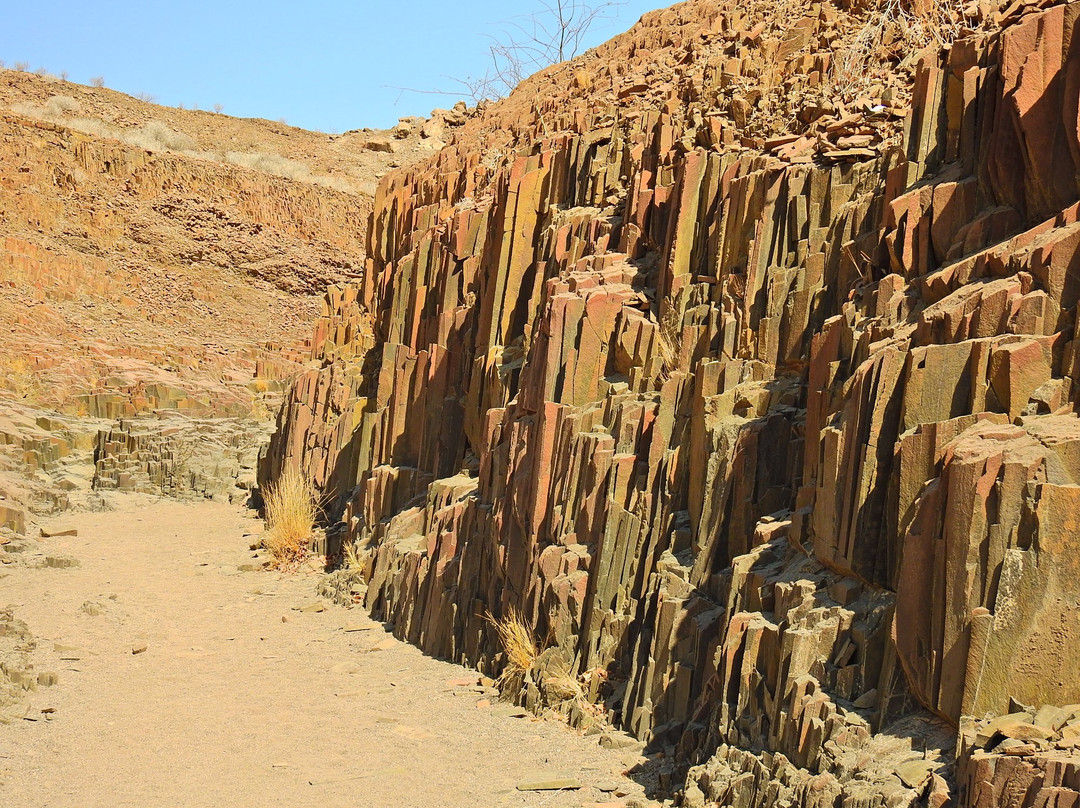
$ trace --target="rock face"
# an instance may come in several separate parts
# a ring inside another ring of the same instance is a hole
[[[64,509],[101,505],[97,491],[113,489],[246,500],[255,479],[255,464],[288,383],[310,358],[307,330],[327,284],[360,277],[365,258],[363,225],[371,211],[370,190],[391,160],[355,149],[356,135],[328,136],[273,123],[157,106],[108,90],[0,68],[0,320],[6,327],[0,345],[0,527],[22,534],[34,517]],[[394,162],[408,165],[442,145],[411,130],[395,141]]]
[[[211,499],[215,501],[247,503],[256,484],[256,469],[260,451],[267,443],[271,429],[268,423],[247,419],[191,419],[180,417],[121,420],[118,425],[98,433],[94,456],[95,470],[93,485],[96,490],[132,491],[181,498]]]
[[[119,418],[165,408],[203,416],[245,415],[268,386],[281,386],[297,369],[299,323],[318,309],[310,295],[362,266],[364,255],[359,238],[348,233],[367,214],[369,200],[201,159],[150,151],[105,138],[96,138],[56,125],[5,113],[0,114],[0,154],[7,166],[0,189],[0,315],[11,331],[0,351],[0,387],[24,401],[93,417]]]
[[[470,123],[436,159],[385,179],[377,194],[364,284],[331,289],[312,344],[321,368],[302,374],[290,392],[261,473],[265,481],[298,462],[332,501],[343,536],[367,556],[367,605],[394,623],[396,634],[434,654],[500,671],[503,654],[490,621],[518,609],[535,636],[550,638],[522,692],[529,705],[552,704],[551,671],[562,670],[617,724],[669,754],[671,783],[685,782],[684,803],[749,806],[1080,805],[1080,761],[1076,749],[1080,654],[1080,421],[1076,414],[1077,304],[1080,294],[1079,5],[1012,5],[947,48],[904,59],[912,80],[829,105],[814,93],[839,42],[866,19],[823,3],[783,16],[764,4],[745,10],[693,2],[647,16],[633,31],[576,62],[545,72]],[[999,715],[1012,720],[988,733],[982,723]]]

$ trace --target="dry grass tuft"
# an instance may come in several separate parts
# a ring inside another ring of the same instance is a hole
[[[287,158],[271,153],[229,151],[224,154],[224,161],[239,166],[296,181],[318,185],[346,193],[354,193],[355,189],[343,178],[325,175],[315,175],[305,163]]]
[[[61,119],[65,116],[77,114],[80,110],[80,106],[77,100],[68,96],[56,95],[49,98],[43,109],[42,113],[43,117],[47,120],[53,121]]]
[[[359,553],[354,543],[349,543],[344,546],[340,567],[336,570],[327,574],[321,580],[317,591],[320,596],[347,608],[361,604],[367,589],[368,557]]]
[[[306,165],[298,161],[291,160],[276,154],[252,152],[250,153],[230,151],[225,153],[225,161],[235,165],[270,174],[296,180],[307,180],[310,176],[310,171]]]
[[[537,698],[532,706],[552,710],[575,726],[587,726],[603,721],[604,707],[594,702],[599,696],[601,686],[606,680],[606,672],[597,668],[579,676],[574,673],[573,665],[565,651],[555,646],[551,634],[542,642],[538,642],[517,609],[511,606],[500,620],[488,613],[484,619],[495,628],[503,653],[505,666],[497,682],[504,697],[527,705],[534,694]]]
[[[309,480],[296,467],[289,467],[268,490],[264,498],[267,529],[262,543],[271,553],[279,566],[293,564],[303,560],[308,552],[317,513],[317,500],[314,488]]]
[[[194,148],[196,142],[184,133],[176,132],[160,121],[153,120],[138,129],[123,133],[122,139],[131,144],[149,151],[170,151],[183,152]]]
[[[545,699],[548,703],[556,706],[571,702],[587,703],[587,698],[585,690],[582,684],[563,660],[548,667],[547,675],[542,681]]]
[[[363,575],[366,573],[368,564],[366,557],[362,557],[357,551],[356,546],[354,542],[350,542],[344,546],[343,561],[343,566],[346,571]]]
[[[668,301],[667,306],[659,321],[657,328],[657,345],[662,363],[659,373],[659,383],[662,384],[668,381],[673,373],[678,369],[680,355],[681,332],[682,320],[680,311],[674,300]]]
[[[495,628],[504,652],[507,666],[502,675],[503,680],[519,679],[530,671],[539,654],[536,642],[518,610],[514,607],[510,607],[503,619],[495,619],[490,613],[485,618]]]

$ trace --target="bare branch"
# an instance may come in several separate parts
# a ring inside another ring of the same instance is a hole
[[[503,97],[530,75],[551,65],[572,59],[581,54],[590,32],[600,21],[611,18],[614,10],[625,4],[625,0],[535,0],[536,11],[502,21],[499,35],[489,35],[488,55],[491,67],[481,77],[448,78],[465,92],[465,97],[476,103]],[[450,96],[455,92],[436,90],[420,91],[403,88],[398,90]]]

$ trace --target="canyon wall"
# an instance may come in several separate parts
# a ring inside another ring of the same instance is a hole
[[[887,54],[849,94],[823,85],[840,43],[866,30],[868,17],[828,4],[731,6],[693,2],[649,15],[632,31],[579,60],[544,72],[472,121],[436,159],[387,177],[378,190],[363,284],[331,288],[311,346],[320,367],[302,374],[289,393],[260,475],[268,483],[287,463],[300,463],[326,495],[340,535],[367,559],[367,605],[427,652],[499,672],[504,660],[492,621],[517,611],[544,646],[519,695],[530,707],[561,706],[580,724],[600,712],[665,754],[666,776],[690,806],[1080,805],[1080,420],[1077,416],[1077,303],[1080,298],[1080,6],[1048,3],[982,9],[983,25],[942,48]],[[564,698],[568,678],[582,698]]]
[[[270,124],[158,107],[112,92],[0,69],[0,277],[0,317],[6,328],[0,344],[0,529],[19,534],[31,529],[34,518],[71,508],[100,507],[102,489],[247,501],[254,483],[257,458],[289,382],[308,360],[307,331],[326,284],[359,277],[365,260],[363,224],[371,211],[371,198],[213,160],[208,150],[221,142],[233,149],[267,140],[302,147],[326,142],[327,137]],[[165,140],[193,148],[196,140],[172,129],[154,115],[197,129],[207,150],[197,153],[166,148]],[[69,112],[46,120],[50,108]]]

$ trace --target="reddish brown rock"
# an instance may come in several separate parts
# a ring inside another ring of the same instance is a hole
[[[953,748],[957,727],[1030,703],[1035,710],[1080,702],[1076,503],[1080,471],[1076,403],[1078,264],[1075,81],[1072,6],[1002,8],[1005,31],[981,30],[916,61],[884,47],[869,67],[893,82],[839,100],[807,95],[861,21],[856,10],[817,4],[785,17],[696,1],[646,16],[637,28],[571,65],[551,68],[464,125],[452,145],[427,164],[389,176],[378,189],[367,273],[358,291],[331,291],[312,355],[323,364],[293,386],[263,473],[269,480],[287,463],[300,463],[340,506],[343,535],[371,560],[367,604],[428,652],[499,672],[503,655],[489,619],[517,611],[546,645],[519,695],[528,707],[558,707],[580,722],[586,713],[552,693],[550,672],[575,675],[584,697],[672,762],[666,777],[686,774],[687,805],[1076,805],[1075,748],[1064,730],[1045,737],[1035,712],[996,749]]]

